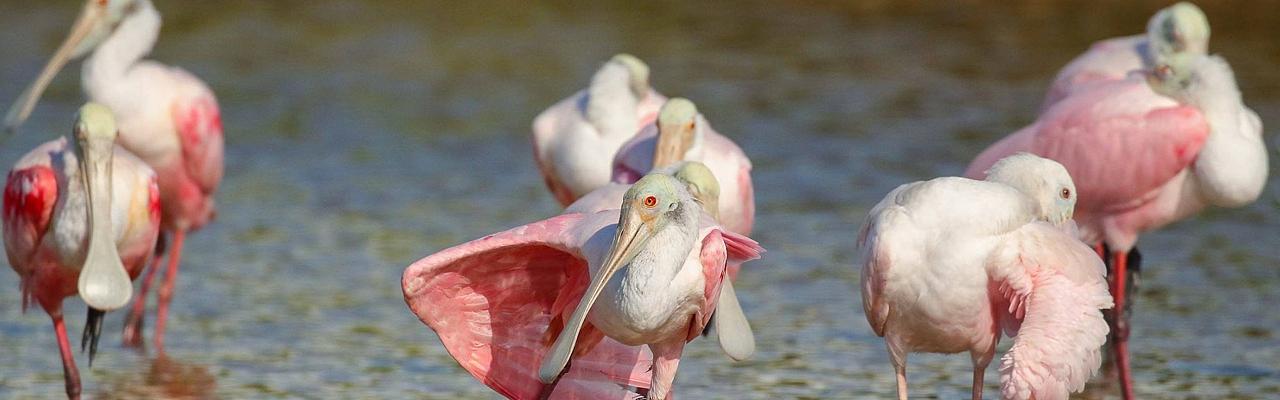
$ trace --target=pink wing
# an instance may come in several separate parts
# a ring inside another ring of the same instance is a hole
[[[747,237],[717,228],[713,228],[704,236],[699,256],[703,267],[705,283],[704,294],[704,304],[701,312],[696,313],[687,340],[692,340],[700,335],[708,324],[717,304],[721,292],[720,288],[726,278],[730,278],[729,269],[738,267],[743,263],[760,258],[764,250],[758,243]]]
[[[179,135],[185,169],[187,174],[198,186],[204,194],[211,195],[219,185],[223,174],[223,135],[219,107],[212,95],[207,93],[182,102],[173,103],[171,114]]]
[[[4,212],[3,216],[5,248],[9,263],[25,283],[34,268],[32,260],[38,249],[49,225],[52,212],[58,196],[58,187],[54,171],[47,165],[31,165],[22,167],[20,162],[8,175],[3,198]],[[28,285],[23,284],[23,310],[30,304],[30,294]]]
[[[406,303],[421,320],[435,331],[446,348],[464,369],[502,395],[518,399],[535,398],[544,387],[537,377],[537,368],[550,344],[548,328],[565,304],[576,304],[587,284],[588,268],[579,246],[584,240],[575,236],[575,230],[584,220],[583,214],[567,214],[506,231],[447,249],[418,261],[406,269],[402,281]],[[634,398],[634,393],[623,390],[624,386],[649,387],[651,354],[641,347],[626,346],[606,337],[584,354],[574,356],[571,367],[556,387],[556,398]],[[594,329],[586,328],[583,337]]]
[[[1054,106],[1033,125],[998,143],[979,157],[969,169],[967,175],[977,177],[996,160],[1019,151],[1026,151],[1061,162],[1073,178],[1080,193],[1077,209],[1100,210],[1128,207],[1135,201],[1145,201],[1167,182],[1192,163],[1209,134],[1208,126],[1202,114],[1194,107],[1182,105],[1152,92],[1143,78],[1136,76],[1124,81],[1100,83],[1078,92]]]
[[[1108,328],[1100,310],[1112,307],[1102,260],[1092,250],[1067,233],[1046,223],[1032,223],[1013,233],[992,255],[988,271],[998,290],[993,295],[993,303],[1007,307],[1007,311],[999,309],[998,315],[1007,334],[1014,337],[1013,347],[1002,357],[1000,367],[1003,398],[1066,399],[1069,393],[1079,391],[1097,370],[1101,362],[1100,348],[1107,338]]]

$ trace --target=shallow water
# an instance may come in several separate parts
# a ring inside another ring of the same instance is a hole
[[[615,52],[630,51],[650,63],[658,90],[693,99],[721,132],[737,140],[755,162],[759,241],[770,250],[766,259],[747,266],[737,287],[756,329],[759,350],[752,361],[732,365],[706,340],[688,348],[675,388],[682,398],[884,398],[893,395],[893,376],[882,343],[869,329],[859,308],[852,242],[866,209],[899,183],[959,172],[982,147],[1032,120],[1051,74],[1095,39],[1139,32],[1157,4],[1033,3],[1009,9],[997,4],[901,5],[878,1],[857,5],[827,5],[812,1],[746,2],[739,5],[609,2],[580,6],[494,2],[235,1],[158,3],[167,21],[153,58],[181,66],[204,78],[220,96],[226,133],[226,179],[218,194],[219,220],[189,239],[167,339],[168,358],[135,352],[118,346],[122,315],[109,316],[103,348],[91,369],[78,357],[88,398],[494,398],[494,394],[455,365],[431,332],[406,310],[399,287],[400,273],[410,262],[447,246],[557,213],[529,156],[529,122],[541,109],[584,85],[593,69]],[[1270,186],[1259,202],[1241,209],[1213,211],[1142,238],[1146,264],[1134,324],[1132,348],[1139,393],[1157,398],[1259,398],[1280,390],[1280,296],[1280,187],[1274,167]],[[1261,115],[1273,145],[1280,121],[1280,5],[1273,1],[1205,7],[1214,27],[1212,48],[1232,61],[1249,105]],[[51,398],[63,392],[61,369],[49,321],[38,308],[21,315],[16,275],[0,271],[0,398]],[[36,74],[79,10],[75,2],[4,2],[0,16],[0,101],[6,106]],[[2,143],[0,160],[9,163],[38,143],[65,133],[81,100],[77,63],[55,82],[21,135]],[[970,378],[967,356],[912,355],[910,367],[914,395],[939,398],[966,397]],[[82,327],[80,300],[67,299],[68,329],[76,339]],[[994,367],[985,381],[991,398],[999,383]]]

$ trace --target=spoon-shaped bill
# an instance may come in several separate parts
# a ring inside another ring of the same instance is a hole
[[[37,78],[18,98],[7,112],[4,121],[4,131],[12,134],[28,117],[44,91],[62,67],[82,49],[80,45],[92,33],[98,22],[106,13],[105,2],[91,0],[86,2],[85,6],[73,26],[70,33],[45,66]]]
[[[132,287],[131,280],[118,254],[111,224],[112,164],[114,141],[116,134],[114,121],[109,110],[103,106],[91,103],[82,107],[75,133],[79,151],[81,175],[89,202],[87,210],[89,222],[89,238],[85,262],[77,282],[77,288],[82,299],[92,308],[103,311],[109,311],[123,307],[131,297]]]

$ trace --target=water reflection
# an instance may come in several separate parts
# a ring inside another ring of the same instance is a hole
[[[179,360],[163,354],[146,360],[145,365],[133,374],[115,376],[118,380],[105,384],[106,388],[98,393],[95,398],[114,400],[150,399],[183,400],[202,400],[219,398],[216,394],[217,380],[206,366]]]

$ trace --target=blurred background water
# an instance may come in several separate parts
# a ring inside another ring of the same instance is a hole
[[[517,1],[155,1],[166,22],[152,58],[188,69],[207,81],[221,99],[226,141],[226,179],[218,194],[219,219],[188,240],[163,359],[119,347],[122,313],[109,316],[102,351],[91,369],[78,357],[88,398],[493,398],[497,396],[462,371],[404,305],[398,280],[405,265],[441,248],[558,213],[532,162],[528,134],[531,119],[551,103],[583,87],[599,64],[618,51],[636,54],[652,66],[654,86],[666,94],[690,97],[717,128],[743,146],[754,162],[758,209],[756,238],[770,250],[765,259],[746,266],[738,286],[760,347],[752,361],[730,364],[708,340],[688,348],[675,388],[680,398],[884,398],[894,395],[893,375],[881,342],[868,328],[859,306],[852,242],[867,208],[899,183],[958,173],[984,146],[1032,121],[1054,71],[1098,39],[1138,33],[1162,2],[958,2],[954,4],[810,1],[537,3]],[[1150,398],[1264,398],[1280,391],[1280,265],[1280,192],[1274,158],[1271,183],[1259,202],[1242,209],[1212,211],[1141,239],[1146,262],[1135,318],[1132,348],[1139,393]],[[1280,118],[1280,3],[1268,1],[1202,3],[1214,28],[1211,49],[1231,61],[1247,101],[1261,116],[1273,149]],[[16,274],[0,271],[0,398],[55,398],[63,393],[62,373],[49,320],[38,307],[22,315]],[[35,75],[64,35],[80,6],[78,1],[3,1],[0,7],[0,100],[6,107]],[[0,145],[0,164],[9,165],[36,144],[69,133],[72,115],[82,100],[76,63],[58,78],[20,135]],[[912,355],[912,394],[948,398],[967,397],[970,367],[967,356]],[[79,299],[67,299],[68,329],[77,338],[82,326]],[[994,367],[987,372],[988,391],[999,387]]]

